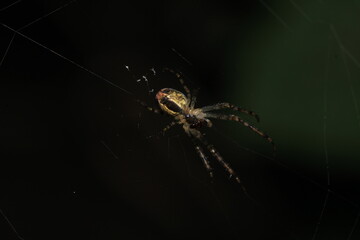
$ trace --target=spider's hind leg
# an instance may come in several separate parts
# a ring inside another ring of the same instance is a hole
[[[251,125],[247,122],[235,115],[213,114],[215,113],[206,113],[206,117],[211,118],[234,121],[238,122],[247,127],[262,137],[268,142],[272,144],[273,148],[273,152],[275,153],[276,149],[276,147],[272,138],[265,133],[261,131],[255,127]]]
[[[236,106],[232,104],[228,103],[224,102],[226,103],[219,103],[212,105],[206,106],[201,108],[203,112],[207,112],[212,111],[224,109],[231,109],[235,111],[241,112],[252,116],[259,122],[259,116],[254,112],[250,110],[245,109],[241,107]]]

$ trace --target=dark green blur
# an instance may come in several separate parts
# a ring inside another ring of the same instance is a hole
[[[282,153],[289,154],[298,153],[294,157],[287,156],[287,160],[305,162],[306,165],[324,163],[326,146],[332,166],[360,171],[360,61],[360,7],[356,1],[350,1],[345,4],[338,1],[300,1],[296,7],[289,1],[283,2],[278,1],[270,6],[281,20],[269,12],[261,21],[244,31],[235,32],[233,41],[229,47],[228,58],[228,65],[236,66],[235,70],[229,69],[227,80],[228,94],[232,97],[232,101],[241,104],[250,104],[252,108],[261,115],[261,128],[271,134],[279,146],[280,158]],[[255,143],[256,139],[251,138]]]

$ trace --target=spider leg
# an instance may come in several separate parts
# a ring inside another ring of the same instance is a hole
[[[200,131],[195,129],[191,129],[190,133],[204,145],[215,159],[223,166],[228,173],[229,173],[230,177],[234,177],[237,183],[239,183],[244,193],[249,196],[245,187],[240,179],[237,174],[231,167],[223,158],[221,155],[212,144],[209,144],[205,138],[203,136]]]
[[[196,90],[193,90],[193,94],[191,95],[190,108],[190,109],[194,109],[195,105],[198,92],[198,89],[194,89]]]
[[[162,135],[165,135],[166,130],[167,131],[172,127],[178,123],[175,121],[174,121],[170,123],[163,128],[161,132]]]
[[[173,70],[169,68],[164,68],[163,71],[167,71],[175,75],[178,79],[180,83],[184,89],[187,95],[188,100],[189,99],[193,99],[191,97],[191,93],[187,85],[185,84],[182,73],[176,72]]]
[[[276,148],[272,138],[266,134],[255,127],[251,125],[247,122],[235,115],[228,115],[220,114],[206,113],[206,117],[211,118],[219,119],[223,120],[227,120],[239,122],[246,127],[250,128],[251,130],[264,138],[267,142],[271,143],[273,147],[273,151],[275,152]]]
[[[195,147],[195,149],[198,154],[203,162],[204,165],[210,177],[213,178],[213,170],[207,157],[204,152],[203,148],[199,146],[191,135],[190,136],[190,137],[192,140]]]
[[[184,124],[183,127],[186,133],[192,141],[195,147],[195,149],[198,154],[203,162],[204,165],[211,178],[213,178],[213,170],[207,157],[202,147],[200,147],[196,140],[197,139],[199,139],[199,135],[201,137],[201,132],[194,129],[191,129],[188,124]],[[179,120],[179,124],[182,124],[182,122],[180,118]]]
[[[229,103],[219,103],[212,105],[203,107],[200,109],[204,112],[212,111],[215,110],[226,109],[230,109],[244,113],[252,116],[255,117],[258,122],[259,122],[259,116],[254,112],[250,110],[247,110]]]
[[[159,114],[163,114],[163,111],[157,108],[151,107],[149,106],[144,102],[138,99],[136,99],[136,102],[143,106],[144,107],[148,110],[155,113]]]

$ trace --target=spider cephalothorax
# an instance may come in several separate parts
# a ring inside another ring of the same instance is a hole
[[[176,75],[183,87],[187,95],[186,95],[179,91],[171,88],[162,88],[156,95],[156,100],[157,100],[161,110],[155,108],[149,107],[144,103],[140,101],[139,102],[149,110],[158,113],[165,112],[175,119],[163,129],[163,133],[170,129],[173,126],[177,124],[181,125],[186,133],[191,139],[195,145],[195,149],[202,160],[211,177],[213,176],[211,165],[203,149],[200,145],[201,144],[207,148],[210,153],[226,170],[229,174],[235,178],[238,183],[241,183],[239,178],[235,172],[223,158],[213,145],[209,144],[200,131],[201,127],[211,127],[212,123],[209,118],[234,121],[241,123],[244,126],[249,128],[256,133],[261,136],[274,145],[272,138],[248,123],[236,115],[230,114],[223,114],[214,112],[214,111],[224,109],[229,109],[250,115],[259,120],[258,115],[253,112],[231,104],[229,103],[219,103],[199,108],[195,108],[196,96],[190,92],[189,88],[184,83],[181,74],[177,73],[170,69],[165,68],[164,71],[168,71]]]

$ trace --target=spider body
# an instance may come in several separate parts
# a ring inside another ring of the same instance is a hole
[[[205,114],[199,109],[195,109],[190,106],[191,101],[181,92],[177,90],[170,88],[163,88],[156,94],[156,98],[158,102],[161,109],[166,113],[172,116],[182,124],[183,124],[185,131],[188,132],[188,128],[192,128],[211,127],[212,125],[211,121],[205,118]]]
[[[213,176],[213,171],[210,162],[201,145],[205,146],[210,154],[223,166],[230,176],[233,176],[238,183],[240,183],[245,193],[247,193],[239,178],[235,172],[216,149],[213,145],[209,144],[200,130],[205,127],[211,127],[212,123],[209,118],[224,120],[234,121],[239,123],[261,136],[266,140],[273,145],[275,151],[275,147],[272,138],[236,115],[232,114],[223,114],[214,112],[215,110],[228,109],[250,115],[254,117],[259,121],[258,115],[252,111],[227,103],[219,103],[199,108],[195,108],[196,98],[195,94],[192,94],[189,89],[185,84],[181,74],[167,68],[163,70],[176,75],[176,76],[182,85],[186,93],[186,95],[179,91],[171,88],[164,88],[157,92],[156,96],[160,109],[150,107],[145,103],[139,100],[138,102],[149,110],[156,113],[166,113],[175,119],[161,131],[164,133],[176,124],[182,125],[183,129],[195,145],[195,149],[199,156],[202,160],[206,169],[211,177]]]

